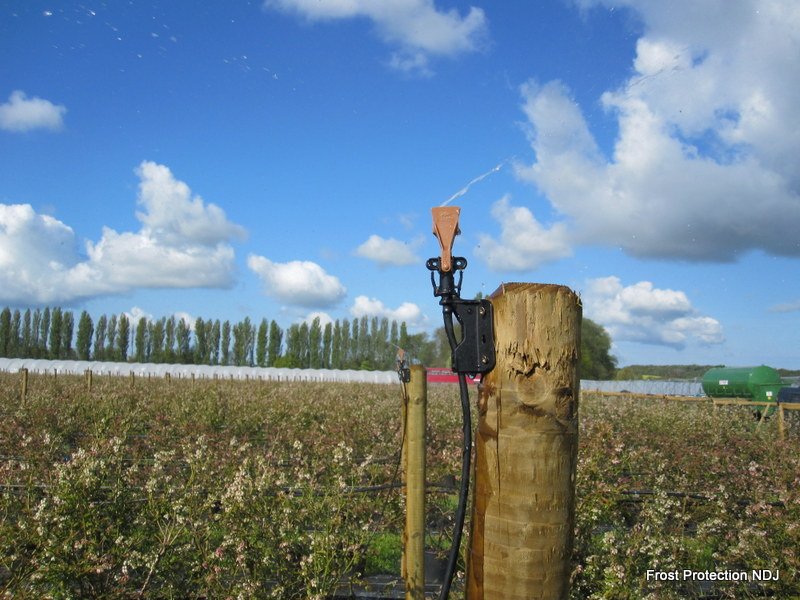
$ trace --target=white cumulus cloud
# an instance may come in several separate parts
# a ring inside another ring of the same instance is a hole
[[[355,318],[359,318],[363,316],[374,317],[383,317],[400,322],[405,322],[409,326],[419,327],[424,326],[427,320],[419,306],[414,303],[408,302],[403,303],[395,309],[388,308],[381,300],[362,295],[356,297],[353,305],[350,309],[350,314]]]
[[[600,151],[579,107],[561,82],[529,83],[522,87],[523,109],[528,119],[531,145],[537,157],[533,165],[517,167],[518,175],[536,185],[547,197],[580,242],[620,247],[633,256],[701,261],[732,261],[748,250],[759,249],[775,255],[800,256],[800,245],[796,233],[800,225],[800,118],[796,100],[800,95],[800,71],[796,65],[800,52],[800,13],[794,0],[744,1],[734,3],[696,2],[690,0],[662,3],[639,0],[580,0],[585,8],[600,4],[633,10],[643,21],[645,34],[637,41],[632,77],[619,88],[605,92],[599,100],[618,125],[618,135],[609,158]]]
[[[387,1],[365,0],[265,0],[264,7],[297,14],[311,20],[326,20],[366,18],[372,22],[383,41],[399,49],[393,53],[389,65],[403,71],[430,75],[429,60],[430,55],[451,56],[478,49],[487,35],[487,23],[484,10],[471,6],[463,17],[457,9],[443,10],[437,9],[433,0],[393,0]]]
[[[420,263],[421,259],[414,253],[413,248],[416,244],[409,244],[393,238],[383,238],[377,235],[372,235],[354,251],[356,255],[374,261],[380,266],[402,266]]]
[[[37,97],[28,98],[22,90],[16,90],[11,93],[7,102],[0,105],[0,129],[15,132],[23,132],[36,129],[60,130],[63,126],[63,117],[67,110],[65,106],[55,104],[47,100]]]
[[[586,316],[604,325],[615,342],[629,341],[682,348],[692,341],[704,344],[718,344],[724,341],[722,325],[716,319],[699,314],[683,291],[657,288],[650,281],[642,281],[625,287],[617,276],[589,280],[586,291],[582,295]]]
[[[189,242],[208,246],[230,239],[241,239],[245,237],[245,229],[228,221],[223,210],[214,204],[206,203],[198,196],[192,197],[191,190],[187,184],[175,178],[168,167],[149,161],[143,161],[136,171],[140,178],[138,204],[145,209],[135,215],[143,223],[144,229],[150,237],[166,244],[179,245]]]
[[[234,280],[234,251],[229,242],[245,235],[242,228],[227,221],[222,210],[212,204],[207,205],[199,198],[189,201],[190,193],[187,185],[175,179],[166,167],[145,161],[136,171],[140,179],[139,204],[145,209],[136,216],[144,224],[138,232],[119,232],[105,226],[98,242],[86,241],[83,252],[72,228],[51,216],[36,213],[30,205],[0,205],[0,299],[10,302],[31,303],[65,302],[102,295],[125,293],[138,288],[155,288],[230,287]],[[175,186],[185,190],[185,197],[169,193]],[[154,186],[154,179],[163,184]],[[182,221],[180,226],[169,225]]]
[[[284,263],[277,263],[258,255],[249,255],[247,265],[263,281],[265,293],[287,304],[305,307],[327,307],[335,305],[346,296],[346,289],[337,277],[329,274],[317,263],[297,260]]]
[[[474,251],[476,255],[484,260],[490,268],[496,271],[526,271],[534,269],[544,263],[554,261],[571,255],[567,227],[562,223],[557,223],[547,228],[539,222],[528,208],[511,206],[509,196],[507,195],[493,204],[491,211],[492,217],[501,224],[501,233],[499,241],[486,234],[479,235],[479,244]]]

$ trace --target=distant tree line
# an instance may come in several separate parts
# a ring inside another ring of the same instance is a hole
[[[222,365],[349,369],[393,369],[398,346],[427,364],[445,364],[450,352],[442,335],[409,334],[405,322],[372,317],[337,320],[323,325],[319,318],[283,329],[273,320],[262,319],[257,326],[249,317],[236,322],[197,318],[192,327],[186,320],[174,316],[149,319],[142,317],[133,323],[126,314],[101,315],[95,322],[87,311],[81,311],[76,324],[73,312],[57,307],[19,311],[6,307],[0,313],[0,357]]]
[[[222,365],[304,368],[359,369],[394,369],[397,348],[402,348],[412,357],[429,366],[446,367],[450,365],[450,349],[443,326],[429,335],[425,333],[408,334],[406,323],[375,317],[336,320],[323,326],[319,318],[283,329],[273,320],[262,319],[257,325],[247,317],[236,323],[197,317],[192,327],[186,320],[174,316],[149,319],[141,317],[133,324],[126,314],[101,315],[95,322],[87,311],[82,311],[76,323],[72,312],[58,307],[19,311],[6,307],[0,313],[0,357]],[[611,338],[602,326],[583,318],[580,375],[583,379],[612,379],[616,371],[616,359],[610,355]]]

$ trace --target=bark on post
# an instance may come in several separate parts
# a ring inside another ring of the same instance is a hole
[[[579,297],[567,287],[541,284],[503,284],[490,298],[493,303],[497,357],[496,366],[484,379],[478,402],[479,414],[476,443],[475,491],[468,563],[467,597],[471,600],[568,599],[574,523],[574,487],[578,442],[579,352],[582,309]]]
[[[27,397],[28,383],[28,368],[20,368],[21,387],[20,391],[21,395],[21,401],[24,403]]]
[[[407,394],[404,400],[404,465],[406,489],[406,519],[404,535],[403,572],[406,589],[405,596],[406,600],[424,600],[424,590],[425,586],[424,567],[425,523],[426,429],[427,381],[425,368],[419,364],[410,367],[411,379],[407,387]]]

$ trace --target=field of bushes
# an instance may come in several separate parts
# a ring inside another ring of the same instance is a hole
[[[91,392],[80,377],[31,376],[27,398],[21,401],[18,374],[0,374],[0,598],[325,598],[377,573],[398,574],[403,508],[398,487],[401,393],[398,386],[237,381],[138,380],[95,378]],[[572,595],[577,599],[800,597],[800,460],[797,412],[790,415],[786,440],[779,443],[773,421],[759,426],[745,407],[722,407],[715,413],[708,404],[582,395],[577,514]],[[429,396],[428,507],[431,549],[447,548],[460,466],[459,404],[456,387],[431,386]],[[777,581],[763,583],[731,582],[698,583],[647,581],[647,570],[769,570],[780,572]],[[452,597],[460,597],[464,575],[460,572]]]

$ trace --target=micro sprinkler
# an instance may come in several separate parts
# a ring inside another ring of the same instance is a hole
[[[463,435],[461,483],[452,544],[449,555],[446,572],[439,599],[447,599],[454,574],[463,530],[469,484],[472,440],[469,395],[466,378],[489,372],[495,367],[495,356],[492,303],[488,300],[465,300],[460,297],[464,270],[467,266],[466,258],[452,256],[452,249],[455,238],[460,232],[459,223],[460,207],[441,206],[432,208],[433,232],[439,242],[440,250],[439,256],[427,260],[426,266],[431,272],[431,281],[434,296],[440,298],[446,335],[451,349],[452,370],[458,374],[462,411]],[[454,319],[459,323],[460,335],[456,334]],[[456,270],[459,274],[458,283],[454,282]]]

